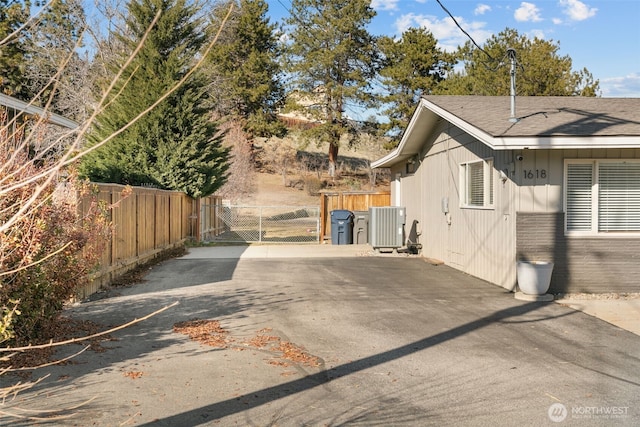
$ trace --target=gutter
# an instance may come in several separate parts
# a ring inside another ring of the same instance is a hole
[[[6,95],[0,93],[0,105],[9,108],[20,111],[24,113],[41,117],[50,123],[73,130],[79,127],[78,123],[72,120],[56,114],[49,112],[42,108]]]

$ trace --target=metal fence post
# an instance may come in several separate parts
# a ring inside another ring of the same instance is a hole
[[[262,241],[262,237],[263,213],[263,209],[264,208],[260,207],[259,212],[259,224],[258,239],[261,244]]]

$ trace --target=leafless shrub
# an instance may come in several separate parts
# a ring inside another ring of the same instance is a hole
[[[146,320],[175,306],[179,303],[175,302],[151,313],[116,327],[103,331],[81,337],[67,339],[62,341],[52,342],[40,345],[30,345],[22,347],[0,348],[0,376],[18,372],[32,371],[56,364],[64,363],[86,351],[90,346],[86,346],[79,351],[64,358],[35,365],[15,367],[11,365],[12,359],[18,355],[28,352],[50,350],[67,345],[85,342],[106,336]],[[89,398],[85,401],[72,407],[58,408],[54,410],[37,410],[18,407],[10,405],[19,394],[29,390],[46,379],[46,375],[35,380],[19,382],[0,388],[0,415],[16,419],[35,421],[46,421],[51,422],[72,417],[77,409],[91,402],[95,398]],[[12,406],[8,409],[4,409],[8,406]]]
[[[275,139],[264,145],[264,146],[260,153],[260,157],[263,164],[273,168],[274,172],[281,174],[283,186],[287,186],[287,174],[296,165],[296,157],[298,150],[290,140],[286,139]]]
[[[328,160],[325,154],[321,153],[314,153],[303,151],[305,152],[299,152],[297,158],[301,168],[306,174],[310,173],[314,173],[320,181],[322,177],[323,171],[327,169],[328,164]]]
[[[58,67],[48,81],[45,73],[36,75],[40,89],[30,103],[43,105],[42,114],[29,116],[23,111],[3,116],[4,122],[0,124],[0,238],[0,330],[0,343],[7,344],[10,339],[15,338],[15,321],[25,306],[24,296],[8,294],[6,284],[27,283],[36,276],[43,278],[57,277],[56,282],[49,285],[60,291],[55,295],[58,300],[68,298],[70,290],[64,276],[87,272],[74,267],[91,241],[84,227],[97,225],[82,218],[73,217],[74,206],[65,206],[74,198],[59,197],[55,190],[60,177],[71,176],[70,167],[85,154],[108,143],[146,115],[192,76],[205,60],[209,48],[217,41],[215,37],[199,59],[183,78],[147,108],[122,127],[103,140],[89,148],[83,146],[84,137],[93,125],[94,118],[105,109],[109,99],[119,95],[113,92],[117,82],[139,52],[146,40],[146,34],[115,76],[99,85],[105,88],[100,97],[92,102],[81,97],[70,103],[78,102],[80,109],[77,113],[79,124],[73,129],[65,130],[47,140],[52,134],[46,130],[53,110],[47,90],[57,94],[62,88],[59,77],[74,67],[75,51],[79,45],[52,60]],[[65,408],[51,412],[15,408],[6,412],[0,405],[0,413],[20,419],[38,420],[44,417],[49,421],[71,415],[76,408]],[[0,360],[10,365],[13,355],[45,348],[56,348],[63,345],[91,339],[97,335],[88,336],[40,345],[0,348]],[[32,387],[42,379],[31,382],[19,382],[0,389],[3,402]],[[100,334],[110,333],[146,319],[175,305],[175,303],[151,314]],[[35,289],[30,298],[42,298],[41,292],[49,292],[49,288]],[[0,372],[4,375],[17,369],[6,365]],[[14,34],[0,41],[0,47],[15,38]],[[36,369],[47,364],[19,368]],[[150,27],[155,25],[159,15],[156,16]],[[64,90],[72,92],[73,86]]]
[[[312,175],[307,175],[304,180],[304,188],[308,195],[313,196],[317,196],[320,194],[320,190],[324,187],[322,180],[317,177]]]

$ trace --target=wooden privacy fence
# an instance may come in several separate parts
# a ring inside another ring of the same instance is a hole
[[[183,244],[186,239],[194,235],[197,226],[195,212],[197,201],[183,193],[142,187],[132,187],[132,193],[124,197],[123,192],[125,186],[114,184],[95,184],[97,188],[97,199],[112,207],[109,211],[110,219],[113,225],[112,235],[101,257],[99,270],[93,275],[91,283],[79,293],[78,298],[84,298],[96,292],[103,285],[110,283],[114,278],[155,257],[161,252]],[[91,195],[79,200],[79,208],[85,213],[91,202]]]
[[[111,283],[114,279],[139,265],[152,259],[162,252],[182,245],[188,239],[199,241],[210,240],[224,231],[224,222],[220,214],[223,200],[218,196],[210,196],[199,199],[193,199],[184,193],[141,187],[131,187],[130,194],[124,195],[125,186],[114,184],[95,184],[97,189],[97,199],[110,206],[109,213],[113,228],[112,236],[101,256],[99,269],[92,277],[91,283],[79,292],[78,297],[83,299],[99,290],[101,286]],[[338,209],[354,211],[366,211],[372,206],[390,206],[390,192],[329,192],[321,194],[320,219],[320,243],[331,226],[330,211]],[[79,200],[79,209],[84,213],[90,208],[91,196]]]
[[[218,213],[221,211],[222,203],[222,198],[219,196],[212,195],[203,198],[197,199],[195,207],[194,214],[196,216],[195,229],[191,236],[197,237],[198,241],[204,241],[211,240],[220,234],[224,231],[224,221]]]
[[[331,229],[331,217],[330,212],[334,210],[348,210],[353,212],[360,211],[368,211],[369,207],[390,206],[391,193],[387,191],[379,192],[323,192],[321,195],[321,205],[320,210],[321,220],[320,241],[322,242],[327,234],[329,234]]]

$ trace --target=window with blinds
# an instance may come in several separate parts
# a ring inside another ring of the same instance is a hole
[[[568,164],[566,174],[566,207],[565,211],[567,231],[591,231],[592,227],[592,198],[593,176],[593,166],[590,162],[583,164]]]
[[[462,207],[478,207],[485,208],[493,206],[493,184],[492,175],[493,163],[492,159],[488,159],[472,162],[460,164],[460,175],[461,189],[460,194]]]
[[[598,197],[599,214],[598,221],[599,231],[607,232],[626,231],[640,231],[640,163],[636,162],[630,163],[625,162],[619,163],[611,163],[607,162],[599,164],[598,173],[599,192]]]
[[[625,161],[617,160],[575,160],[566,162],[565,171],[566,180],[565,203],[565,226],[568,233],[587,234],[631,232],[640,232],[640,161],[630,160]]]

